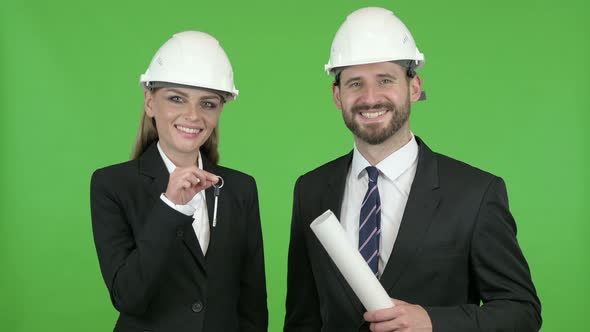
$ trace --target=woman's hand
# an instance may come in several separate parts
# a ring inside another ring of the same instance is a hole
[[[210,187],[219,181],[218,176],[200,169],[196,166],[191,166],[189,167],[177,167],[170,175],[165,195],[169,200],[178,205],[185,205],[199,192]]]

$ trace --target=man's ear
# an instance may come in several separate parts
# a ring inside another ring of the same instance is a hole
[[[422,81],[421,76],[417,75],[409,81],[410,93],[410,98],[411,102],[415,102],[418,101],[421,95],[422,91]]]
[[[155,114],[155,110],[154,112],[152,105],[153,101],[153,94],[151,90],[145,89],[144,92],[144,111],[150,118],[154,118]]]
[[[338,109],[342,110],[342,105],[340,97],[340,90],[339,86],[334,83],[333,82],[332,88],[333,100],[336,107]]]

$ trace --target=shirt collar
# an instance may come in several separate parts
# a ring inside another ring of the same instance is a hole
[[[171,173],[176,169],[176,165],[171,161],[163,151],[160,145],[159,141],[158,140],[157,147],[161,157],[162,158],[169,173]],[[198,167],[199,169],[203,169],[202,160],[201,155],[199,150],[198,157]]]
[[[388,156],[376,165],[380,172],[382,174],[392,181],[396,180],[401,175],[414,164],[418,155],[418,144],[412,132],[412,137],[410,141],[399,149]],[[372,165],[364,158],[355,145],[354,148],[351,169],[352,174],[354,174],[358,179],[366,173],[365,168]]]

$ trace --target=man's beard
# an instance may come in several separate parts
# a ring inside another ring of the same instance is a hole
[[[346,125],[353,134],[365,142],[372,145],[377,145],[382,143],[397,133],[402,126],[409,120],[411,104],[410,105],[409,94],[405,103],[397,107],[392,103],[388,101],[372,105],[366,104],[361,104],[353,106],[350,111],[342,111],[344,121]],[[362,126],[355,120],[355,115],[363,111],[367,111],[372,109],[379,110],[387,109],[393,115],[390,122],[386,127],[372,128],[378,124],[371,124]]]

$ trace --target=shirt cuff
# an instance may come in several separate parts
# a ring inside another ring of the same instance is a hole
[[[185,205],[178,205],[169,200],[166,196],[162,193],[160,197],[163,202],[164,202],[169,206],[179,212],[184,214],[188,216],[193,216],[196,210],[195,208],[187,204]]]

